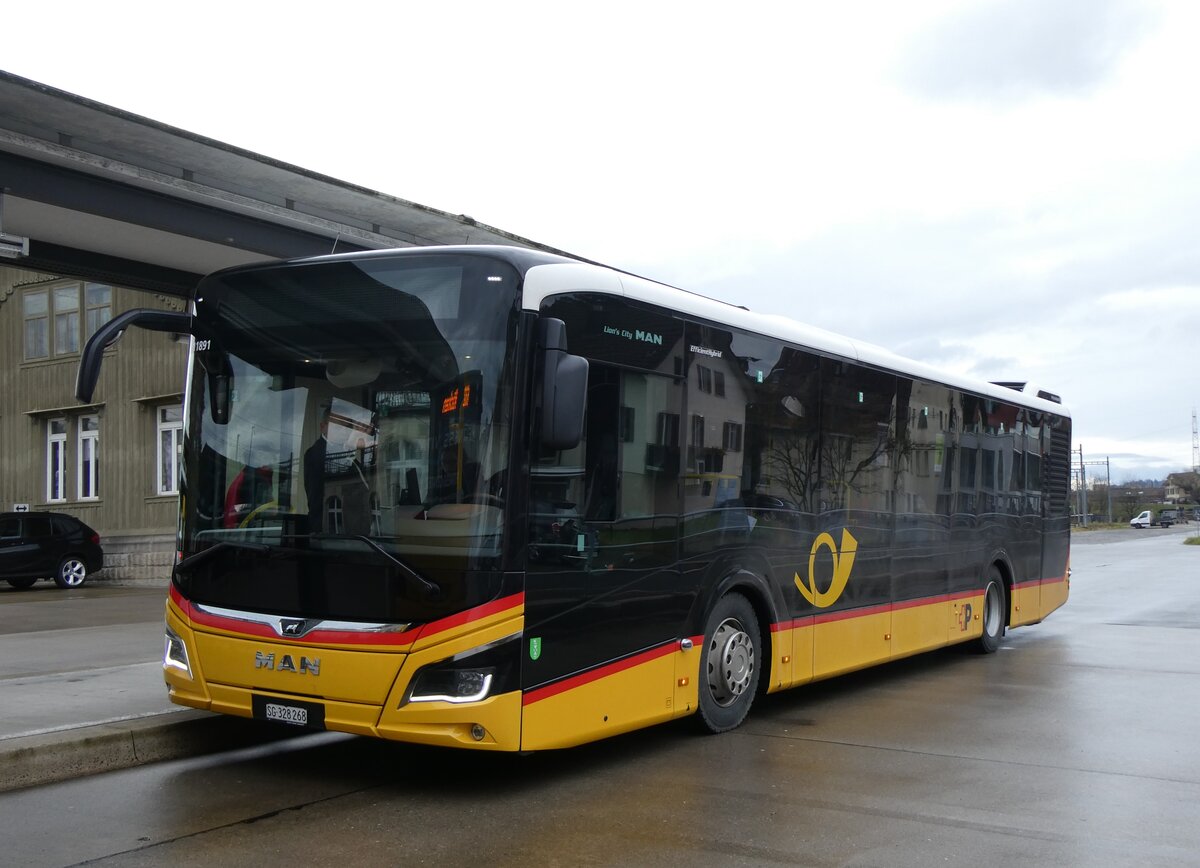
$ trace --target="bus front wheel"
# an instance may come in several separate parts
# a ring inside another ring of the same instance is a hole
[[[1006,594],[1003,580],[997,567],[993,565],[989,570],[984,595],[982,622],[983,630],[975,649],[981,653],[991,653],[996,651],[1005,632],[1006,612]]]
[[[748,600],[740,594],[730,593],[720,599],[708,617],[704,637],[704,652],[700,660],[699,699],[699,718],[704,728],[710,733],[718,733],[733,729],[742,723],[751,706],[757,691],[760,673],[758,620]]]

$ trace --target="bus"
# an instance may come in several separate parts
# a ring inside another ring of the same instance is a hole
[[[572,746],[690,715],[710,733],[738,727],[758,697],[955,643],[994,652],[1008,628],[1037,623],[1068,598],[1070,416],[1057,396],[1023,384],[976,382],[783,317],[764,315],[584,261],[516,247],[462,246],[364,252],[228,269],[201,280],[186,312],[127,310],[102,327],[84,349],[76,397],[90,402],[104,349],[130,326],[190,336],[177,546],[166,605],[164,675],[173,703],[243,717],[425,744],[521,752]]]

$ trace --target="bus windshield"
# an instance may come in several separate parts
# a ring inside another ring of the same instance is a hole
[[[180,561],[174,578],[189,599],[210,606],[307,618],[398,623],[423,620],[490,600],[497,591],[510,430],[511,392],[519,276],[510,266],[484,256],[446,253],[318,262],[226,272],[204,282],[197,291],[195,338],[184,443]]]

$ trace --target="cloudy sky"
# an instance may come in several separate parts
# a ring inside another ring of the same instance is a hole
[[[764,312],[781,313],[983,379],[1029,380],[1064,396],[1087,460],[1112,459],[1114,481],[1163,475],[1192,465],[1192,415],[1200,400],[1200,9],[1193,0],[942,0],[712,4],[707,2],[503,3],[233,3],[217,0],[195,5],[59,2],[22,8],[22,38],[4,40],[0,68],[59,88],[315,171],[482,222],[596,260]]]

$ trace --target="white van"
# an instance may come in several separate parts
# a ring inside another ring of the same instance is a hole
[[[1130,526],[1134,528],[1147,528],[1151,525],[1153,520],[1151,511],[1147,510],[1144,510],[1130,521]]]

